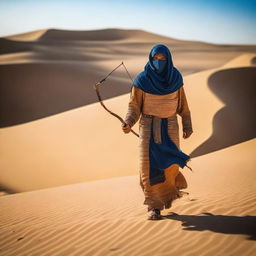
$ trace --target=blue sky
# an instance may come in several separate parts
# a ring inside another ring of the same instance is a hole
[[[0,0],[0,36],[5,36],[34,30],[51,28],[73,30],[87,30],[107,28],[142,29],[147,31],[180,39],[191,40],[197,40],[216,43],[243,44],[256,44],[256,0],[221,0],[210,1],[194,0],[107,0],[69,0]]]

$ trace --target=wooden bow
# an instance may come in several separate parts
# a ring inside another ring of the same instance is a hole
[[[100,81],[94,84],[94,87],[96,91],[96,93],[101,104],[105,110],[109,112],[109,113],[117,118],[121,121],[121,123],[125,124],[125,121],[118,115],[107,108],[103,102],[99,91],[99,87],[112,73],[122,65],[123,65],[128,75],[132,82],[133,82],[132,78],[123,62],[120,64],[115,68],[104,78]],[[135,131],[131,129],[131,132],[138,137],[140,136],[135,132]]]

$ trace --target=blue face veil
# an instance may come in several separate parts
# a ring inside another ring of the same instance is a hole
[[[149,56],[149,60],[145,66],[144,71],[139,74],[135,79],[133,85],[141,89],[146,92],[153,94],[157,94],[161,95],[168,94],[174,92],[180,88],[183,84],[183,79],[181,73],[173,65],[172,57],[170,51],[165,45],[159,44],[153,47],[150,52]],[[153,58],[156,53],[162,53],[166,58],[165,64],[163,61],[154,61]]]

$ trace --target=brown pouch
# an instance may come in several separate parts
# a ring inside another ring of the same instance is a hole
[[[156,116],[154,116],[152,120],[152,124],[153,134],[154,141],[156,144],[160,144],[162,143],[161,132],[161,118]]]

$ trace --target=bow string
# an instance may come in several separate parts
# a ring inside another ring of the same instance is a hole
[[[101,97],[99,89],[100,85],[102,85],[111,74],[121,66],[123,66],[125,69],[127,74],[133,83],[133,80],[124,63],[123,62],[120,64],[109,73],[108,75],[98,82],[94,84],[94,87],[96,91],[96,93],[102,107],[112,115],[119,119],[121,122],[121,123],[125,124],[125,122],[122,117],[121,117],[117,114],[108,109],[103,102],[102,98]],[[131,132],[138,137],[140,136],[135,132],[135,131],[131,129]]]

